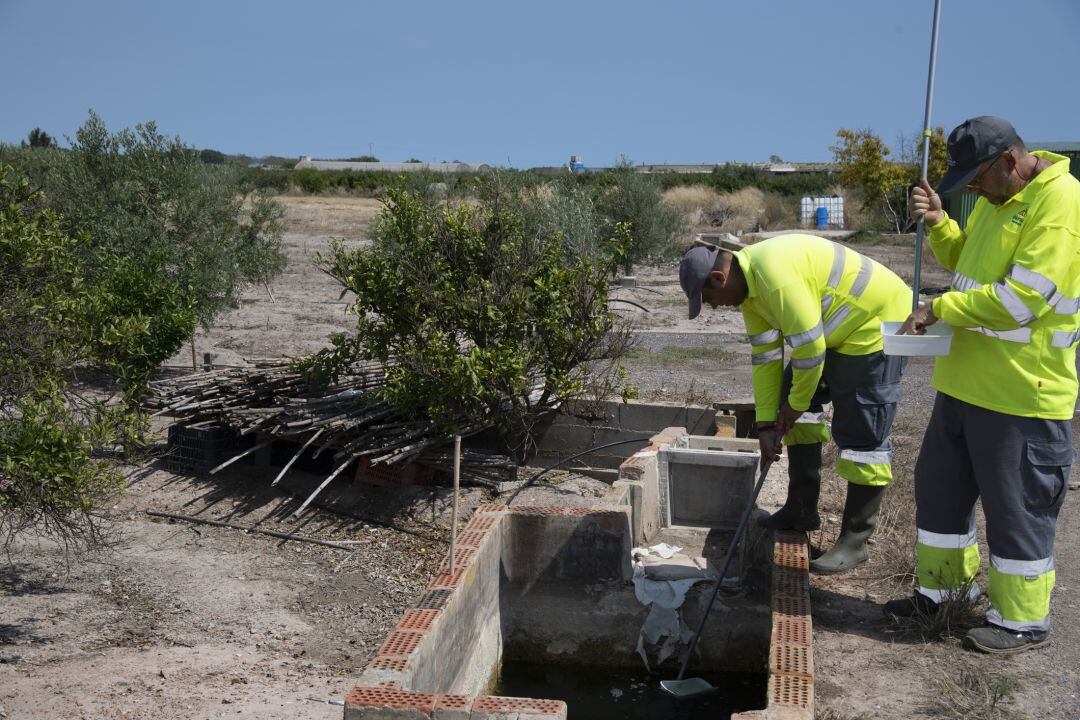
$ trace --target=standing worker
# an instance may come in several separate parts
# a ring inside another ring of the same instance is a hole
[[[884,490],[892,478],[889,434],[899,398],[904,359],[882,354],[881,321],[901,321],[912,307],[912,293],[899,277],[878,263],[840,245],[812,235],[793,234],[772,238],[734,252],[702,246],[690,248],[680,264],[680,283],[689,300],[689,318],[697,317],[703,304],[741,307],[752,350],[752,375],[761,457],[779,459],[781,433],[789,453],[789,488],[784,507],[759,523],[771,529],[817,530],[821,525],[817,510],[823,443],[830,440],[821,405],[831,400],[834,409],[832,433],[840,450],[835,471],[849,482],[840,535],[833,548],[810,563],[816,573],[838,573],[868,560],[867,541],[874,531]],[[785,370],[783,341],[790,345],[790,361]]]
[[[949,355],[936,359],[932,383],[938,394],[915,469],[918,587],[912,598],[886,602],[885,612],[900,616],[936,612],[942,600],[975,600],[980,593],[973,580],[980,564],[975,531],[975,500],[982,499],[990,557],[987,625],[967,632],[965,646],[989,653],[1010,654],[1043,645],[1050,635],[1050,596],[1055,583],[1053,552],[1056,518],[1064,500],[1073,452],[1071,425],[1077,398],[1076,349],[1080,303],[1080,183],[1069,174],[1069,159],[1049,152],[1028,152],[1012,125],[1001,118],[983,116],[964,121],[947,138],[948,170],[935,193],[925,182],[911,192],[912,215],[924,219],[937,261],[953,272],[951,290],[913,311],[900,331],[920,334],[940,319],[955,328]],[[965,188],[980,195],[964,230],[943,211],[940,196]],[[970,586],[970,597],[956,598]]]

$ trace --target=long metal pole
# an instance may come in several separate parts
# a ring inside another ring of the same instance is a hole
[[[920,180],[927,180],[931,136],[932,138],[931,119],[932,101],[935,77],[939,22],[940,16],[941,0],[935,0],[935,4],[929,65],[922,140],[923,140]],[[925,220],[921,217],[917,223],[916,243],[915,247],[913,311],[918,308],[920,295],[922,254],[923,242],[925,231]]]
[[[451,574],[455,572],[456,537],[457,533],[459,502],[460,473],[461,439],[461,435],[454,435],[454,442],[453,488],[451,531],[449,563],[449,570]]]

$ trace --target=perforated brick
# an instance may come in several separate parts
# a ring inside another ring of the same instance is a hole
[[[784,673],[802,675],[812,678],[812,659],[810,646],[794,645],[775,642],[771,645],[770,658],[770,671],[774,673]]]
[[[486,503],[478,506],[476,510],[477,513],[482,513],[503,512],[508,510],[508,508],[505,504],[499,503]]]
[[[472,701],[472,697],[461,695],[439,695],[436,697],[435,708],[437,709],[441,708],[468,709]]]
[[[473,710],[490,713],[495,712],[511,712],[555,715],[565,712],[565,703],[561,701],[540,699],[493,696],[479,696],[474,701],[472,706]]]
[[[407,667],[408,663],[408,659],[404,657],[397,657],[378,655],[368,665],[369,669],[399,671],[404,671]]]
[[[429,590],[421,599],[417,604],[418,609],[440,610],[445,607],[452,593],[451,589],[440,589]]]
[[[416,649],[424,636],[424,633],[412,631],[396,630],[390,633],[378,651],[377,655],[386,655],[391,656],[406,657]]]
[[[465,529],[467,531],[472,531],[485,532],[491,529],[499,519],[499,515],[495,513],[485,513],[475,515],[471,518]]]
[[[799,570],[809,570],[809,560],[805,542],[800,543],[780,542],[779,540],[775,543],[774,552],[774,564],[781,567]]]
[[[809,645],[811,638],[810,622],[806,619],[780,615],[773,615],[773,632],[772,643],[779,643]]]
[[[453,573],[445,572],[441,572],[432,579],[428,585],[428,589],[441,588],[455,588],[461,584],[465,572],[464,568],[455,570]]]
[[[349,694],[346,699],[346,704],[360,708],[375,708],[416,709],[428,714],[432,712],[436,696],[430,694],[409,692],[398,689],[385,687],[357,686]]]
[[[789,616],[800,618],[804,618],[809,615],[809,599],[805,593],[797,595],[774,595],[772,602],[772,607],[774,612]]]
[[[774,571],[773,594],[776,595],[799,596],[807,594],[809,590],[809,583],[808,574],[804,572],[787,568],[775,567]]]
[[[472,698],[467,696],[457,695],[438,695],[435,702],[433,714],[433,720],[470,720],[470,709]]]
[[[479,548],[487,534],[482,531],[472,530],[468,530],[458,535],[456,541],[459,546]]]
[[[433,622],[442,612],[436,609],[410,609],[405,612],[402,618],[398,623],[396,630],[404,630],[424,632],[428,631],[431,627]]]
[[[771,704],[791,707],[808,708],[812,705],[813,683],[809,678],[798,675],[784,674],[772,674],[769,680],[769,692]]]
[[[455,559],[455,572],[466,568],[472,561],[475,557],[477,552],[476,548],[468,547],[458,547],[455,551],[454,555]],[[442,573],[448,572],[449,566],[449,553],[447,557],[443,562],[441,568]]]
[[[509,511],[515,514],[534,515],[561,515],[566,514],[565,508],[558,506],[528,505],[516,505],[509,507]]]
[[[355,479],[359,482],[376,486],[393,487],[431,484],[435,471],[430,467],[411,463],[404,465],[392,465],[384,463],[373,464],[366,458],[361,458],[358,462]]]

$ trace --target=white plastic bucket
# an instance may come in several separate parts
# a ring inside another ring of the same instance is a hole
[[[882,322],[881,329],[883,337],[885,354],[896,356],[940,356],[949,354],[953,332],[952,327],[946,323],[940,321],[926,328],[926,335],[898,335],[897,333],[903,322]]]

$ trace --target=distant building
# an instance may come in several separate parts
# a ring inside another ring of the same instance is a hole
[[[834,163],[794,163],[781,162],[777,163],[724,163],[702,164],[643,164],[634,167],[637,172],[647,174],[669,172],[683,174],[705,174],[710,173],[716,168],[728,164],[746,167],[750,167],[774,174],[819,173],[831,173],[839,171],[839,166]]]
[[[370,162],[312,160],[309,156],[302,156],[293,169],[302,169],[309,168],[322,171],[340,171],[344,170],[361,171],[405,172],[428,171],[446,173],[479,172],[490,170],[490,166],[483,164],[457,163],[424,163],[420,162],[404,163]]]

